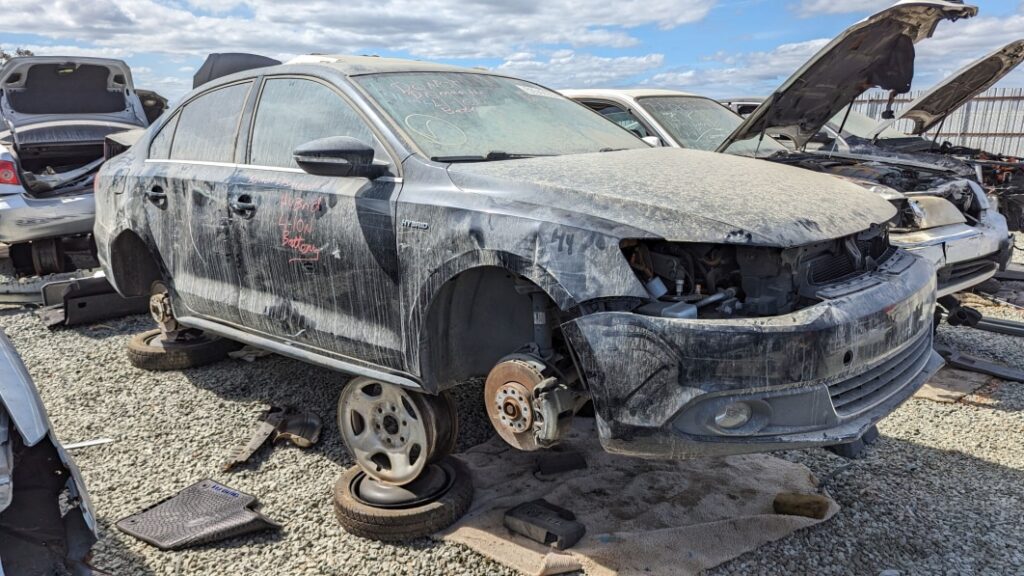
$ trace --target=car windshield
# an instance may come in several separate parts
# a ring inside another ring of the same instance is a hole
[[[723,142],[743,121],[741,117],[716,101],[707,98],[692,96],[655,96],[638,99],[643,108],[657,120],[681,147],[712,151],[716,150]],[[771,137],[765,136],[760,142],[758,137],[736,141],[725,151],[732,154],[750,156],[768,156],[787,149]]]
[[[846,114],[846,109],[843,109],[829,121],[829,125],[833,130],[837,131],[842,124],[844,134],[852,135],[860,138],[870,140],[874,139],[876,128],[880,122],[856,110],[851,110],[844,125],[843,119]],[[897,138],[907,138],[908,136],[889,126],[884,129],[878,136],[880,139]]]
[[[409,72],[405,73],[385,73],[357,76],[356,80],[421,150],[431,159],[444,162],[472,162],[536,156],[563,155],[648,147],[643,141],[578,104],[556,93],[528,82],[486,74],[451,72]]]

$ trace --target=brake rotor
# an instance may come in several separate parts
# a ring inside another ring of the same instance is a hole
[[[501,361],[489,372],[484,389],[485,405],[492,425],[502,439],[515,448],[525,451],[531,451],[539,449],[534,430],[539,416],[534,409],[533,394],[535,387],[547,378],[544,373],[546,366],[542,361],[525,356],[521,356]]]

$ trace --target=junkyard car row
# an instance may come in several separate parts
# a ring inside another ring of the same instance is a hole
[[[460,471],[447,460],[459,428],[448,390],[472,378],[486,378],[483,402],[498,434],[515,448],[536,451],[559,443],[575,413],[592,401],[602,445],[607,451],[656,458],[689,458],[841,444],[856,440],[914,393],[943,363],[932,345],[936,299],[976,285],[1005,267],[1012,246],[1006,220],[994,204],[995,171],[1012,161],[977,151],[925,146],[929,141],[884,130],[864,133],[848,106],[871,85],[903,94],[911,87],[915,43],[928,39],[943,21],[972,17],[978,9],[956,2],[925,0],[898,4],[842,32],[769,97],[741,115],[708,97],[663,90],[579,90],[556,93],[540,85],[488,71],[377,57],[303,56],[283,64],[263,61],[212,76],[160,117],[148,119],[125,67],[93,59],[14,60],[1,71],[11,150],[0,164],[10,195],[0,198],[0,240],[14,243],[93,231],[99,262],[122,296],[149,296],[159,328],[134,339],[129,357],[137,366],[166,370],[199,365],[243,343],[359,377],[340,390],[337,426],[365,480],[344,486],[361,506],[392,508],[404,488],[411,516],[426,499],[449,489]],[[1024,60],[1024,42],[1015,43],[982,60],[1000,64],[985,75],[972,66],[955,97],[932,91],[906,113],[920,134]],[[91,207],[92,172],[102,163],[95,178],[95,214],[24,216],[34,203],[73,199]],[[97,94],[66,110],[46,89],[66,76],[85,80]],[[125,152],[100,157],[102,136],[151,124]],[[385,539],[396,528],[338,510],[343,523],[356,533]],[[0,511],[4,486],[5,411],[0,410]]]

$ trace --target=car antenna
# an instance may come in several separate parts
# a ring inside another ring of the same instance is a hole
[[[833,146],[829,153],[829,158],[831,158],[832,154],[837,150],[839,137],[841,137],[847,121],[856,100],[851,100],[850,104],[848,105],[842,121],[839,127],[837,134],[837,138],[835,138],[833,142]]]

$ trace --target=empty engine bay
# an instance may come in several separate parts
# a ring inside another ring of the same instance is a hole
[[[685,318],[767,317],[787,314],[821,302],[817,294],[820,287],[860,276],[875,269],[896,251],[889,243],[886,229],[879,225],[856,235],[806,246],[784,249],[766,247],[687,243],[641,240],[626,240],[620,245],[631,266],[652,297],[652,301],[635,310],[645,315]]]

